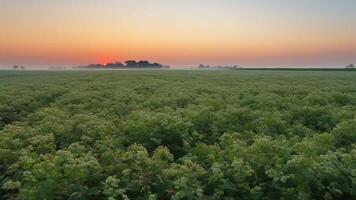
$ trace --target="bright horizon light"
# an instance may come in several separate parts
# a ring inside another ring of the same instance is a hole
[[[213,65],[229,65],[234,64],[251,67],[343,67],[347,64],[356,63],[356,0],[272,0],[268,1],[254,0],[145,0],[105,0],[64,0],[58,1],[36,0],[0,0],[0,66],[10,66],[14,64],[30,66],[68,66],[131,60],[147,60],[179,67],[195,66],[201,63]]]

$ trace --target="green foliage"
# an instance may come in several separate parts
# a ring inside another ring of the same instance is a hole
[[[356,84],[356,74],[348,72],[258,71],[122,71],[88,72],[0,72],[0,199],[124,199],[173,199],[177,200],[198,199],[349,199],[356,199]]]

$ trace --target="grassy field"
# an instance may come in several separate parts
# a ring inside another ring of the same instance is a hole
[[[0,199],[238,199],[356,199],[356,71],[230,70],[212,71],[176,70],[128,71],[68,71],[58,72],[36,71],[0,71]]]

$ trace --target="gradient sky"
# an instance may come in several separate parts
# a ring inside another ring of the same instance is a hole
[[[30,66],[44,66],[77,65],[91,63],[104,63],[117,60],[122,61],[129,59],[146,59],[176,66],[195,66],[200,63],[211,64],[237,64],[245,66],[276,67],[342,67],[350,63],[356,63],[356,0],[351,0],[0,0],[0,66],[6,67],[15,64]]]

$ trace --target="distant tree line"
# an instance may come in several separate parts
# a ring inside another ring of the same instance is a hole
[[[97,69],[97,68],[101,69],[105,68],[109,69],[134,68],[170,68],[170,66],[161,64],[159,63],[150,63],[149,61],[145,60],[138,61],[132,60],[127,60],[129,61],[125,61],[124,64],[120,62],[116,62],[104,64],[90,64],[86,66],[75,67],[78,68],[93,68]]]
[[[230,65],[224,66],[220,65],[216,66],[212,66],[203,64],[199,64],[198,68],[201,69],[240,69],[244,67],[236,65],[228,66]],[[356,68],[354,64],[350,64],[345,67],[346,70],[356,70]],[[284,69],[292,69],[290,68],[275,68],[279,70]],[[298,68],[304,70],[308,69],[306,70],[308,70],[312,68]],[[325,68],[321,68],[319,69],[326,70],[330,70],[330,68],[326,69]],[[341,68],[336,68],[334,69],[338,69],[345,70]],[[262,68],[254,68],[260,70],[260,69],[264,69]],[[316,70],[314,69],[312,69],[312,70]],[[294,68],[293,70],[295,70]]]
[[[354,64],[350,64],[346,66],[346,69],[351,70],[355,70],[355,65]]]
[[[25,69],[25,66],[13,65],[13,69],[16,70],[20,70],[18,69],[23,70]]]

